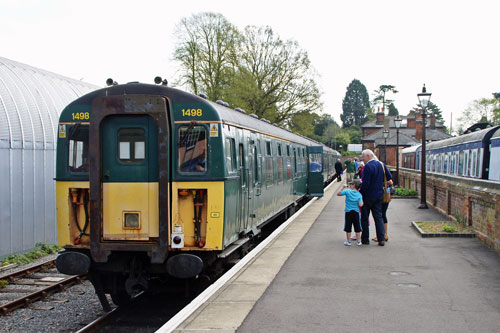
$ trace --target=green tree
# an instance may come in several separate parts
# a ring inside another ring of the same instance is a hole
[[[321,136],[316,135],[314,131],[315,131],[315,124],[321,121],[320,117],[318,114],[305,111],[301,112],[297,112],[292,115],[289,121],[289,128],[295,133],[300,134],[318,141],[321,141]]]
[[[347,88],[347,90],[344,98],[342,104],[343,113],[340,116],[344,127],[348,127],[354,125],[360,125],[364,123],[367,111],[370,107],[369,96],[366,88],[358,79],[353,79]]]
[[[362,131],[360,126],[352,126],[346,129],[348,134],[349,134],[350,139],[350,143],[355,144],[361,144],[362,135]]]
[[[399,112],[397,108],[395,107],[394,103],[390,103],[388,109],[389,109],[388,111],[388,115],[391,116],[395,116],[399,115]]]
[[[247,89],[238,89],[240,104],[246,106],[260,116],[280,124],[292,125],[291,117],[296,113],[309,112],[318,112],[322,110],[321,94],[316,83],[316,74],[312,68],[307,52],[300,48],[297,42],[291,40],[283,41],[269,26],[263,27],[247,26],[242,35],[241,45],[238,56],[236,78],[247,78],[254,83]]]
[[[486,122],[492,124],[499,121],[497,109],[499,104],[495,108],[495,103],[499,103],[496,99],[492,99],[482,98],[471,101],[463,112],[461,117],[458,118],[458,123],[459,121],[457,132],[462,133],[466,129],[474,124],[479,123]]]
[[[398,91],[395,86],[391,85],[381,85],[378,89],[374,91],[375,95],[373,101],[373,105],[377,105],[382,104],[382,109],[385,113],[385,105],[387,104],[391,104],[395,101],[394,100],[386,99],[386,94],[390,92],[394,94],[398,93]]]
[[[433,113],[437,121],[444,123],[444,119],[443,118],[441,109],[435,104],[431,101],[429,101],[427,108],[427,113]]]
[[[237,45],[239,41],[239,34],[237,30],[223,15],[209,12],[199,13],[187,18],[183,18],[176,27],[177,44],[174,53],[174,59],[180,63],[182,75],[176,84],[187,85],[196,95],[200,92],[205,92],[210,100],[216,100],[221,98],[223,90],[229,85],[234,72],[234,63]]]

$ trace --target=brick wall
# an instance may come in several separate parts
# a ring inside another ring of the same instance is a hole
[[[437,210],[451,218],[472,226],[476,232],[477,237],[488,246],[496,251],[500,252],[500,183],[492,181],[471,179],[467,178],[433,174],[428,172],[427,177],[426,197],[428,205],[435,207]],[[402,187],[409,188],[416,190],[420,193],[420,171],[400,168],[400,183]]]

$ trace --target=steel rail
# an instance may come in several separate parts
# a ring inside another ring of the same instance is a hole
[[[43,262],[37,265],[26,268],[12,273],[1,276],[0,275],[0,280],[3,280],[12,281],[15,279],[21,278],[36,272],[39,272],[46,269],[55,267],[55,259],[54,259]]]
[[[86,278],[86,274],[76,276],[70,276],[52,285],[48,286],[5,304],[0,305],[0,316],[8,313],[22,307],[28,306],[32,303],[42,299],[49,295],[62,290],[69,286],[79,283]],[[4,280],[13,281],[27,276],[33,273],[41,271],[45,269],[55,267],[55,260],[51,260],[35,266],[24,269],[20,271],[2,276],[0,279]]]

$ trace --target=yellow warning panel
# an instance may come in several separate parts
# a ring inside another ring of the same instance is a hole
[[[219,135],[218,124],[211,124],[210,127],[210,137],[218,137]]]

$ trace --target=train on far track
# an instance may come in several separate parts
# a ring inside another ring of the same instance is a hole
[[[138,291],[150,289],[157,284],[177,286],[202,275],[206,271],[242,253],[268,222],[280,214],[290,215],[309,196],[322,196],[324,185],[335,175],[334,164],[340,156],[338,152],[313,140],[293,133],[243,110],[230,108],[227,103],[208,101],[205,96],[198,96],[160,84],[131,83],[110,86],[85,95],[68,105],[61,114],[58,127],[56,185],[59,244],[65,248],[56,259],[59,272],[67,274],[87,273],[104,305],[106,294],[110,294],[116,305],[125,302]]]
[[[474,131],[463,135],[429,143],[426,144],[426,171],[441,174],[464,177],[498,181],[500,180],[500,125]],[[421,166],[421,156],[422,152],[421,145],[409,147],[402,150],[402,167],[407,168],[420,170]]]

